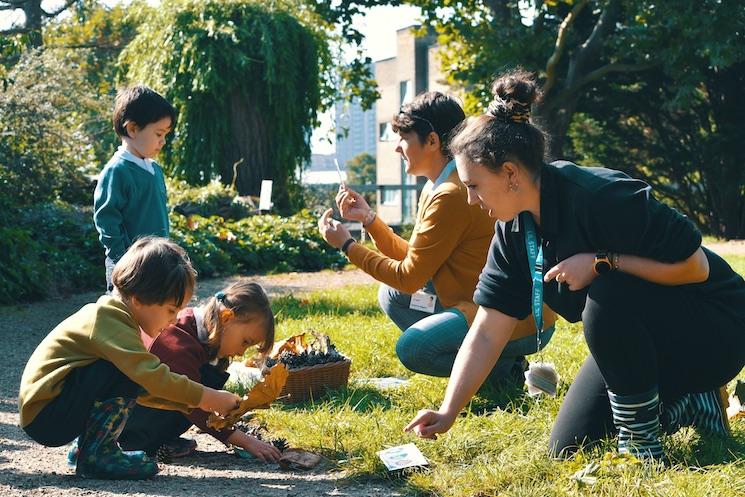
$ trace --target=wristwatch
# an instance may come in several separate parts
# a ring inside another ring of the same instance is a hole
[[[614,268],[611,259],[612,254],[604,250],[599,250],[596,254],[594,259],[593,270],[596,275],[604,274],[610,272]]]
[[[353,238],[348,238],[341,247],[340,249],[344,254],[348,254],[349,247],[350,247],[352,243],[356,242],[357,241]]]

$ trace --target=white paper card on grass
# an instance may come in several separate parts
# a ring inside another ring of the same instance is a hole
[[[398,446],[383,450],[377,453],[379,457],[389,471],[393,471],[410,467],[415,467],[428,465],[428,461],[424,457],[417,447],[412,443],[404,445]]]

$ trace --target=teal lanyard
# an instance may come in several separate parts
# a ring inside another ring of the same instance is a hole
[[[523,218],[525,229],[525,241],[529,264],[532,275],[532,312],[537,328],[537,350],[540,350],[541,344],[541,334],[543,330],[543,319],[542,315],[543,307],[543,257],[542,244],[538,238],[534,222],[532,216],[529,212],[523,212]]]
[[[451,160],[444,168],[436,180],[433,184],[431,192],[433,191],[449,177],[456,168],[456,164],[454,160]]]

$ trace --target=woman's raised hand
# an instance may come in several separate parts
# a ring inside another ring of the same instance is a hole
[[[324,239],[332,246],[338,249],[351,237],[349,230],[340,222],[332,218],[332,209],[327,209],[319,219],[318,224],[319,231]]]
[[[363,223],[371,210],[369,205],[361,195],[345,185],[341,185],[335,199],[337,206],[342,218]]]
[[[580,253],[569,257],[548,270],[544,276],[544,282],[548,282],[555,279],[558,283],[567,285],[570,291],[577,291],[589,286],[597,275],[593,271],[595,254],[591,253]]]

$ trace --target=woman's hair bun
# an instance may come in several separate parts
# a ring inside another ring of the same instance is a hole
[[[493,101],[488,105],[487,113],[493,117],[509,122],[526,123],[530,121],[530,107],[540,99],[541,93],[534,75],[521,68],[517,68],[500,76],[493,82],[492,87]]]

